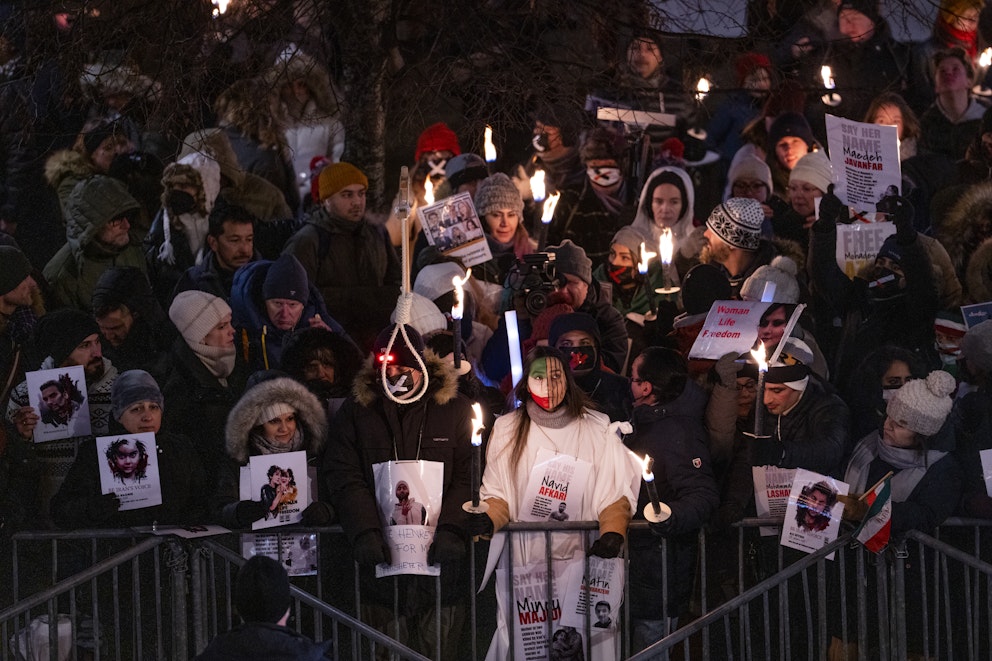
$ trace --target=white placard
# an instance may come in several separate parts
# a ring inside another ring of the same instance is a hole
[[[537,453],[535,462],[524,493],[518,520],[535,522],[546,521],[567,521],[571,516],[568,505],[572,504],[571,511],[579,511],[592,468],[592,464],[567,454],[558,454],[547,448],[540,448]]]
[[[302,512],[311,502],[311,494],[306,452],[301,450],[294,452],[260,455],[250,457],[247,473],[250,480],[249,499],[261,501],[267,512],[264,517],[251,523],[253,530],[300,523],[302,519]],[[244,494],[245,471],[242,471],[242,494]]]
[[[874,263],[879,250],[886,239],[895,234],[896,229],[894,223],[887,222],[837,224],[836,258],[839,268],[852,280],[857,273],[867,266]]]
[[[427,555],[433,540],[442,505],[444,467],[441,462],[425,461],[393,461],[379,463],[372,466],[375,483],[375,491],[385,540],[390,549],[391,565],[381,564],[376,566],[376,577],[402,574],[438,575],[441,567],[427,564]]]
[[[622,602],[625,576],[623,559],[619,558],[606,559],[593,556],[588,557],[589,568],[588,577],[584,575],[584,564],[581,560],[574,564],[564,590],[561,624],[581,629],[586,627],[588,616],[590,626],[594,629],[616,631]]]
[[[759,518],[778,517],[783,517],[786,511],[789,495],[791,491],[796,469],[773,466],[753,466],[752,471],[755,497],[756,513]],[[778,534],[778,529],[762,525],[759,530],[761,536],[773,536]]]
[[[263,555],[280,562],[286,570],[289,576],[317,575],[318,551],[318,535],[314,533],[265,533],[263,534],[245,534],[241,536],[241,551],[244,558],[248,559],[256,555]]]
[[[91,435],[91,425],[84,367],[80,365],[25,373],[29,403],[40,418],[34,430],[33,438],[35,442],[42,442]]]
[[[788,500],[780,542],[783,546],[807,552],[814,552],[837,539],[844,506],[837,498],[838,495],[847,495],[850,487],[845,483],[824,475],[803,469],[797,469]],[[831,553],[826,558],[832,560],[835,554]]]
[[[458,257],[467,268],[490,260],[492,256],[482,226],[483,221],[478,216],[469,193],[465,192],[453,195],[428,206],[418,208],[417,212],[426,238],[442,255]]]
[[[983,480],[985,484],[987,494],[992,498],[992,449],[979,450],[982,469]]]
[[[829,114],[825,117],[830,157],[834,175],[835,193],[843,203],[859,211],[875,212],[880,199],[894,190],[897,194],[901,187],[901,166],[898,142],[898,132],[896,127],[854,121]]]
[[[805,306],[758,301],[715,301],[712,306],[689,352],[689,358],[716,360],[727,353],[743,354],[756,347],[760,337],[765,345],[766,357],[770,358],[783,337],[789,321],[796,313],[800,314]],[[766,312],[774,305],[776,309],[771,311],[768,319],[764,319]],[[777,319],[770,319],[777,309]],[[763,320],[766,325],[762,327]]]
[[[158,457],[154,432],[99,437],[95,439],[101,485],[101,492],[105,494],[114,493],[118,495],[121,511],[145,508],[162,504],[161,486]]]

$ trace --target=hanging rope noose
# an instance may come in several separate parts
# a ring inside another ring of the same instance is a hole
[[[401,218],[402,266],[402,285],[395,312],[394,327],[385,349],[386,360],[381,360],[380,377],[384,392],[389,399],[398,404],[409,404],[419,401],[427,391],[429,383],[429,375],[421,354],[412,344],[406,330],[406,325],[410,318],[413,299],[410,284],[409,224],[410,208],[410,183],[408,167],[402,166],[400,178],[399,199],[395,212]],[[387,375],[388,359],[398,335],[416,359],[423,377],[422,387],[417,394],[406,399],[397,398],[389,389]]]

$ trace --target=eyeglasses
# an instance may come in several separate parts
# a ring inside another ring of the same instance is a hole
[[[735,181],[732,186],[732,190],[734,194],[758,193],[768,188],[764,182],[759,182]]]

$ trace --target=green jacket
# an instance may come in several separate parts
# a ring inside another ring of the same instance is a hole
[[[132,244],[120,249],[114,249],[97,242],[96,238],[105,225],[113,219],[130,212],[136,213],[141,206],[128,192],[124,184],[113,178],[98,175],[78,182],[65,203],[67,242],[45,266],[43,274],[50,284],[60,304],[90,312],[92,292],[101,274],[110,266],[134,266],[145,272],[146,268],[141,246]]]

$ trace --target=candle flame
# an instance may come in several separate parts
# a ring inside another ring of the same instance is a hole
[[[216,15],[224,14],[227,10],[231,0],[212,0],[212,4],[216,7]]]
[[[701,102],[711,90],[711,85],[709,79],[705,77],[701,77],[698,82],[696,88],[696,101]]]
[[[979,58],[979,65],[986,68],[992,65],[992,47],[984,49],[981,54]]]
[[[544,169],[537,169],[534,174],[530,179],[530,185],[534,202],[543,202],[546,196],[545,173]]]
[[[768,364],[766,361],[766,351],[763,343],[759,343],[758,347],[750,352],[757,364],[760,372],[768,372]]]
[[[835,83],[832,77],[832,71],[830,66],[825,65],[821,67],[821,77],[823,81],[824,87],[831,90],[835,88]]]
[[[435,199],[434,194],[434,185],[429,175],[425,180],[424,187],[424,198],[426,205],[430,205],[434,203]]]
[[[644,481],[649,482],[654,480],[653,472],[653,467],[654,459],[649,455],[646,454],[641,460],[642,464],[642,477]]]
[[[557,192],[548,197],[544,204],[541,221],[546,224],[550,223],[553,217],[555,209],[560,197],[560,192]]]
[[[476,446],[480,446],[482,441],[482,431],[484,428],[481,405],[477,402],[471,405],[475,416],[472,421],[472,432],[471,443]]]
[[[497,160],[497,152],[495,146],[492,141],[493,131],[491,126],[487,125],[485,129],[484,146],[484,153],[485,159],[489,164]]]
[[[659,253],[661,261],[666,265],[671,264],[673,258],[674,246],[671,229],[665,228],[662,232],[659,241]]]
[[[643,275],[647,273],[650,259],[656,257],[658,254],[647,250],[645,242],[641,242],[640,248],[641,254],[641,259],[638,265],[638,272]]]
[[[464,286],[468,281],[471,276],[471,268],[469,268],[463,277],[455,276],[452,277],[452,283],[454,287],[455,297],[454,305],[451,310],[451,317],[458,320],[462,319],[464,312]]]

